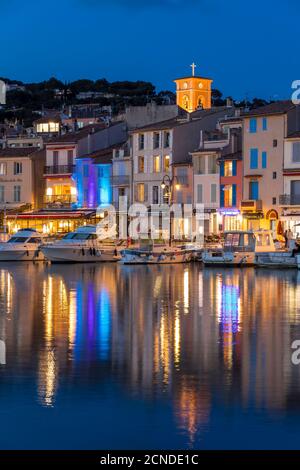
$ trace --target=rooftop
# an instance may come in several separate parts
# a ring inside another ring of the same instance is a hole
[[[0,149],[0,157],[4,157],[6,158],[8,157],[12,158],[21,157],[27,157],[33,154],[35,154],[39,152],[44,152],[38,147],[30,147],[16,148],[8,147],[10,148]]]
[[[98,132],[106,128],[107,127],[105,123],[95,123],[97,124],[92,124],[84,127],[78,131],[74,132],[69,132],[60,136],[54,138],[50,140],[47,144],[48,145],[60,143],[75,143],[91,134]]]
[[[282,101],[277,101],[273,103],[268,104],[268,105],[257,108],[243,114],[243,117],[248,117],[266,115],[271,115],[284,114],[290,110],[291,109],[295,107],[291,100],[286,100]]]

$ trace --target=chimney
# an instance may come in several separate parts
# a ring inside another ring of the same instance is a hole
[[[232,107],[233,105],[233,100],[232,99],[228,97],[226,100],[226,107]]]
[[[202,148],[203,146],[203,130],[200,130],[200,137],[199,148]]]

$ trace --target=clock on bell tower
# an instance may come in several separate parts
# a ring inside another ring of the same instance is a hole
[[[212,79],[201,77],[195,75],[195,70],[196,66],[195,63],[191,64],[192,72],[192,76],[180,78],[173,81],[176,83],[176,99],[177,105],[185,110],[190,113],[200,108],[207,109],[211,109],[211,87]]]

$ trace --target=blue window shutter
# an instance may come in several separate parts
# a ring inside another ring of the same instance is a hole
[[[258,200],[259,198],[259,183],[256,181],[252,181],[250,184],[250,199],[254,200]]]
[[[257,169],[258,167],[258,149],[256,148],[252,148],[250,151],[250,169]]]
[[[237,161],[235,160],[233,161],[232,162],[232,176],[236,176],[237,172]]]
[[[262,120],[262,129],[263,131],[267,131],[268,127],[268,121],[266,117],[265,116]]]
[[[226,186],[222,185],[220,187],[220,207],[224,207],[224,187]]]
[[[262,168],[265,169],[267,168],[267,152],[265,151],[263,152],[262,153]]]
[[[232,187],[232,206],[235,207],[236,205],[236,184],[233,184]]]
[[[250,118],[250,133],[256,133],[257,131],[257,120],[256,118],[252,118],[251,120]]]
[[[220,165],[220,176],[224,176],[224,162],[221,162]]]

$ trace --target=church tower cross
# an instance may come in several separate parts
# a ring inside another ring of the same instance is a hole
[[[195,68],[197,67],[195,63],[193,62],[190,66],[192,69],[192,76],[195,76]]]

